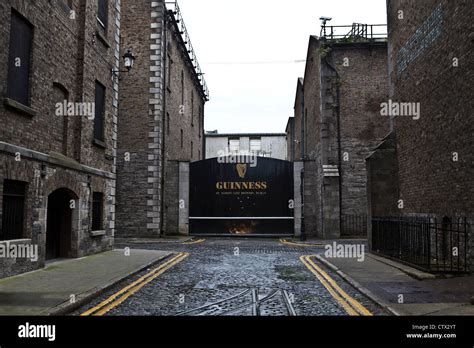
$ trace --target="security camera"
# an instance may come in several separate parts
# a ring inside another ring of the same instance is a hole
[[[323,25],[326,25],[327,22],[332,20],[332,18],[330,17],[326,17],[322,16],[324,17],[320,17],[320,21],[321,20]]]

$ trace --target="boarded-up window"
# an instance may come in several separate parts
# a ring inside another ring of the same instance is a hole
[[[105,87],[100,83],[96,81],[95,96],[95,108],[94,131],[94,138],[97,140],[104,141],[104,122],[105,100]]]
[[[29,107],[29,86],[30,64],[31,49],[33,36],[33,27],[29,22],[16,12],[12,10],[11,17],[11,22],[8,69],[8,82],[7,93],[8,97]]]
[[[107,19],[108,15],[107,6],[107,0],[98,0],[98,13],[97,17],[101,24],[105,27],[107,27]]]
[[[61,152],[67,156],[68,124],[68,116],[66,110],[62,110],[64,112],[56,112],[56,109],[59,104],[63,105],[63,109],[65,104],[66,106],[69,98],[69,94],[66,88],[60,84],[56,83],[53,83],[53,96],[55,112],[52,114],[54,118],[53,124],[51,125],[54,129],[54,132],[53,132],[55,139],[61,143]]]
[[[99,231],[103,229],[103,211],[104,197],[103,193],[98,192],[94,192],[93,194],[92,215],[92,230],[95,231]]]
[[[26,189],[26,183],[19,181],[9,180],[5,179],[3,186],[3,195],[2,218],[2,228],[0,232],[0,240],[10,240],[21,239],[23,238],[24,216],[24,209]]]

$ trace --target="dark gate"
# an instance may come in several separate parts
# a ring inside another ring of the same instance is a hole
[[[193,235],[217,235],[288,236],[294,234],[294,190],[293,163],[269,158],[258,158],[254,165],[247,163],[220,163],[216,158],[190,164],[190,232]]]

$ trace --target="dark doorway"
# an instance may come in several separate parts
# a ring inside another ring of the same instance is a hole
[[[46,260],[50,260],[60,258],[66,258],[71,257],[72,221],[72,217],[71,200],[75,200],[75,198],[71,192],[65,189],[59,189],[51,194],[48,198],[47,223],[46,244]]]

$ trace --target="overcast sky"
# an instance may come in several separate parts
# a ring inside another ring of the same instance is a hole
[[[284,132],[288,118],[293,115],[293,110],[297,78],[304,75],[305,62],[294,62],[306,59],[309,35],[320,35],[320,16],[332,17],[331,25],[349,25],[353,23],[386,24],[386,0],[380,0],[238,0],[178,0],[195,50],[209,88],[211,100],[206,104],[205,127],[207,131],[218,129],[220,133],[229,132]]]

